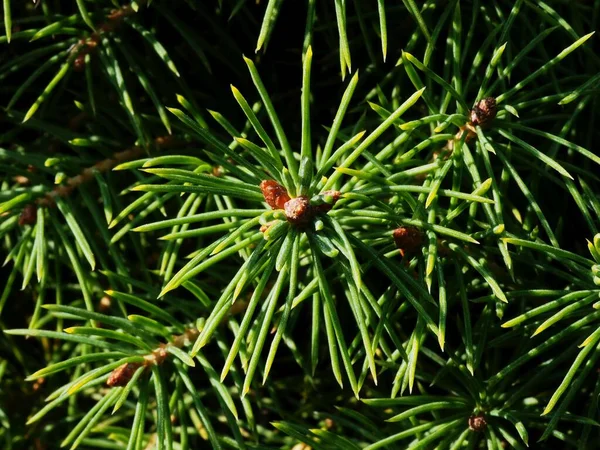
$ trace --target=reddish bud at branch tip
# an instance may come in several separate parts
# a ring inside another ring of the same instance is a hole
[[[301,196],[291,199],[285,203],[284,208],[285,213],[286,217],[290,223],[295,224],[302,224],[306,223],[313,217],[314,213],[310,206],[308,197]]]
[[[334,190],[329,190],[321,193],[320,195],[325,198],[328,197],[332,197],[332,201],[329,203],[323,203],[314,207],[315,211],[319,213],[325,213],[331,210],[334,204],[338,201],[341,196],[341,192]]]
[[[18,220],[18,224],[21,226],[27,225],[31,225],[35,223],[37,219],[37,207],[33,204],[29,204],[24,207],[21,213]]]
[[[280,184],[273,180],[263,180],[260,185],[260,188],[267,204],[273,209],[284,209],[285,202],[289,202],[290,198],[287,192]]]
[[[469,429],[476,432],[480,432],[484,431],[487,426],[487,421],[486,421],[484,416],[482,415],[474,415],[469,417],[468,422]]]
[[[488,127],[496,116],[497,110],[497,106],[495,98],[489,97],[479,101],[473,108],[470,113],[470,121],[473,126],[479,125],[482,129]]]
[[[421,231],[415,227],[409,226],[402,226],[394,230],[393,235],[394,241],[402,256],[408,253],[413,253],[421,247],[423,239]]]
[[[284,210],[287,220],[291,223],[297,225],[302,225],[308,223],[316,214],[328,212],[341,196],[340,191],[330,190],[322,192],[320,196],[326,198],[331,197],[331,201],[315,205],[311,205],[308,197],[302,196],[291,198],[283,186],[273,180],[263,180],[260,185],[263,196],[267,204],[274,210]]]

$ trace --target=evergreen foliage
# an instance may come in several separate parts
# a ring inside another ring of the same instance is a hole
[[[356,449],[600,448],[600,164],[598,115],[600,98],[599,1],[363,0],[252,1],[78,0],[72,2],[3,0],[3,29],[1,37],[0,230],[3,281],[0,290],[0,447],[7,449]]]

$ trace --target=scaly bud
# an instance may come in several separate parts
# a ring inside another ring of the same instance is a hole
[[[284,209],[285,202],[289,202],[290,198],[285,188],[275,181],[273,180],[263,180],[260,185],[261,190],[266,202],[273,209]]]
[[[411,226],[402,226],[394,230],[393,237],[396,245],[403,257],[408,253],[413,253],[421,247],[423,239],[421,231],[415,227]]]
[[[473,108],[470,113],[470,119],[471,125],[475,126],[479,126],[482,128],[487,128],[491,123],[496,116],[497,110],[497,106],[495,98],[489,97],[479,101]]]
[[[330,190],[319,193],[319,197],[323,198],[324,202],[320,204],[314,206],[315,213],[325,213],[331,210],[332,208],[341,196],[341,192],[334,190]]]
[[[31,225],[35,223],[37,219],[37,207],[33,204],[27,204],[23,209],[20,215],[17,223],[21,226],[27,225]]]
[[[309,204],[309,200],[306,196],[302,196],[291,199],[285,203],[284,208],[285,214],[287,219],[290,223],[298,225],[307,223],[313,216],[313,211]]]
[[[484,416],[480,414],[481,415],[473,415],[469,417],[468,422],[469,429],[476,432],[482,432],[486,429],[487,425],[487,421],[486,421]]]

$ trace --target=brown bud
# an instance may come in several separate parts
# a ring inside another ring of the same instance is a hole
[[[175,147],[179,145],[181,145],[181,141],[178,140],[172,136],[166,135],[168,136],[159,136],[155,138],[154,142],[156,146],[162,149],[168,148],[167,149]]]
[[[489,97],[479,101],[473,108],[470,113],[470,121],[473,126],[477,126],[478,125],[482,128],[487,128],[491,123],[496,116],[497,110],[497,106],[495,98]]]
[[[331,203],[335,204],[338,201],[341,196],[341,192],[336,190],[326,190],[328,191],[324,191],[319,195],[326,197],[330,196],[333,197],[333,202]]]
[[[86,55],[82,53],[83,54],[78,55],[73,62],[73,67],[74,71],[78,72],[82,72],[85,68],[85,59]]]
[[[293,224],[304,224],[308,222],[313,216],[314,212],[310,206],[308,197],[302,196],[291,199],[285,203],[284,208],[285,214],[288,221]]]
[[[121,17],[122,11],[119,9],[112,9],[107,17],[110,20],[114,20]]]
[[[216,177],[221,177],[223,174],[223,170],[222,166],[213,166],[212,169],[212,175]]]
[[[103,313],[109,310],[112,304],[112,299],[108,296],[103,296],[100,301],[98,305],[98,311]]]
[[[37,218],[37,207],[33,204],[27,204],[23,209],[20,215],[17,223],[21,226],[27,225],[31,225],[36,222]]]
[[[132,14],[134,12],[133,8],[129,5],[126,5],[118,9],[113,9],[107,17],[110,20],[120,20],[125,17]]]
[[[411,226],[402,226],[394,230],[393,234],[393,238],[398,249],[403,257],[408,253],[413,253],[421,247],[423,239],[421,231],[415,227]]]
[[[142,365],[139,363],[126,363],[113,370],[109,377],[107,381],[107,385],[111,387],[121,386],[125,386],[129,382],[133,376],[135,372]]]
[[[487,425],[487,423],[484,416],[481,414],[479,415],[473,415],[469,417],[468,422],[469,429],[476,432],[482,432],[486,429]]]
[[[35,393],[36,392],[42,388],[46,381],[46,379],[42,377],[43,378],[38,378],[32,387],[32,389]]]
[[[13,177],[13,180],[18,184],[22,186],[25,186],[30,184],[30,179],[27,177],[18,175],[18,176]]]
[[[85,43],[90,49],[94,49],[95,48],[99,45],[101,37],[100,36],[97,32],[91,34],[89,38],[85,41]]]
[[[331,210],[332,208],[341,196],[341,192],[334,190],[329,190],[321,193],[320,196],[325,197],[332,197],[332,203],[323,203],[314,207],[315,213],[325,213]]]
[[[285,204],[290,200],[290,198],[285,188],[275,181],[273,180],[263,180],[260,185],[261,190],[267,204],[273,209],[284,209]]]
[[[86,42],[87,48],[88,46],[88,51],[95,49],[98,45],[100,40],[100,36],[96,33],[93,33],[90,37]]]

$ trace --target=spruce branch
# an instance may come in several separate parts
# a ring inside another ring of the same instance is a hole
[[[523,448],[527,445],[584,449],[598,442],[600,385],[594,372],[600,356],[600,182],[597,150],[598,56],[594,47],[600,2],[489,1],[280,1],[221,0],[216,7],[200,2],[78,0],[70,3],[3,1],[5,36],[0,36],[0,83],[8,98],[0,135],[0,234],[6,279],[0,291],[0,397],[0,447],[15,448],[57,442],[75,448],[234,448],[238,449]],[[258,47],[254,58],[239,58]]]

